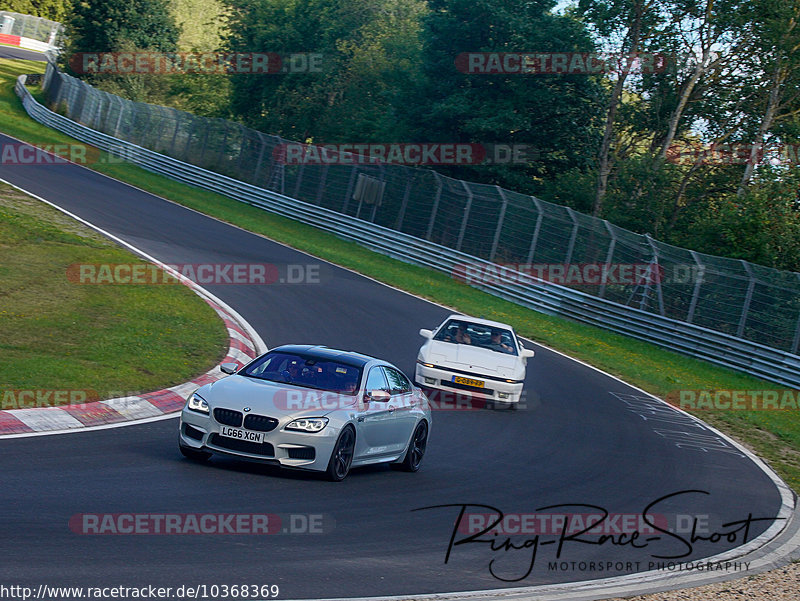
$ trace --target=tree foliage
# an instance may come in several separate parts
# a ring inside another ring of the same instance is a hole
[[[480,74],[464,72],[455,67],[456,58],[462,53],[591,52],[596,49],[585,28],[573,19],[551,13],[555,1],[431,0],[429,14],[424,18],[423,77],[404,102],[407,129],[412,138],[440,142],[464,142],[528,146],[530,158],[523,164],[497,164],[450,170],[450,175],[502,185],[520,191],[531,191],[539,182],[576,167],[586,167],[598,144],[599,113],[605,94],[599,77],[545,73]]]
[[[0,8],[2,10],[40,17],[58,22],[63,22],[70,10],[72,4],[72,0],[4,0]]]
[[[425,4],[419,0],[228,0],[230,8],[229,33],[226,48],[233,52],[269,52],[285,55],[311,53],[321,55],[321,72],[295,72],[265,76],[233,75],[232,111],[249,125],[294,139],[330,142],[373,141],[392,135],[397,122],[393,113],[394,100],[405,83],[417,77],[420,33],[419,19]]]
[[[68,41],[68,53],[79,52],[110,52],[133,49],[162,51],[167,52],[176,50],[179,32],[171,13],[168,0],[76,0],[66,21]]]
[[[798,129],[800,69],[800,0],[662,0],[649,15],[651,21],[643,47],[672,57],[668,69],[636,77],[626,83],[627,95],[621,95],[619,114],[608,127],[610,143],[606,187],[602,186],[602,154],[597,161],[594,212],[625,227],[706,252],[727,255],[800,271],[800,214],[796,184]],[[639,0],[604,0],[600,2],[582,2],[579,17],[607,40],[622,40],[631,23],[608,18],[621,13]],[[787,148],[794,158],[776,168],[769,163],[778,161],[769,148]]]

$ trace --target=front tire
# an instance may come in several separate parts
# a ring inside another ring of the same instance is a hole
[[[391,466],[400,470],[408,472],[414,472],[418,471],[426,450],[428,435],[428,425],[426,421],[420,421],[414,432],[403,460],[401,463]]]
[[[347,475],[351,466],[355,448],[355,432],[352,427],[347,425],[340,434],[330,458],[326,473],[328,479],[335,482],[342,481]]]

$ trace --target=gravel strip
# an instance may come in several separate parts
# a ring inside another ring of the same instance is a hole
[[[753,576],[687,589],[682,589],[632,597],[625,597],[625,601],[720,601],[800,601],[800,562],[795,562],[783,567]],[[622,601],[622,598],[615,598],[606,601]]]

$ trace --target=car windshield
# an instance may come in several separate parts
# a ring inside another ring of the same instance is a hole
[[[285,352],[271,352],[256,360],[238,373],[245,376],[275,382],[291,384],[297,386],[346,394],[355,394],[358,389],[362,368],[333,360]]]
[[[434,340],[483,348],[506,354],[517,355],[518,353],[513,334],[510,330],[461,320],[450,320],[438,330]]]

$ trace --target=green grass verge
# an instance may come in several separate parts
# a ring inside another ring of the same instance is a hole
[[[512,324],[521,335],[585,361],[663,398],[680,390],[714,389],[755,390],[780,388],[774,384],[590,326],[544,315],[473,289],[443,274],[388,258],[314,228],[248,206],[223,196],[184,185],[128,164],[102,164],[92,165],[96,170],[194,209],[372,277],[378,280],[468,314],[476,314]],[[704,411],[697,414],[703,419],[729,433],[764,457],[795,490],[800,490],[800,411],[764,412],[729,411]],[[70,138],[39,125],[27,118],[18,100],[12,95],[10,78],[14,73],[29,72],[31,63],[0,61],[0,130],[35,143],[69,142]]]
[[[205,302],[183,285],[79,285],[68,280],[67,269],[73,263],[138,263],[142,260],[58,211],[4,184],[0,184],[0,355],[0,408],[8,410],[31,405],[31,397],[19,394],[23,391],[75,391],[62,397],[74,401],[93,400],[146,392],[185,382],[213,367],[227,352],[227,331],[218,316]],[[43,399],[42,405],[56,404],[56,395]]]

